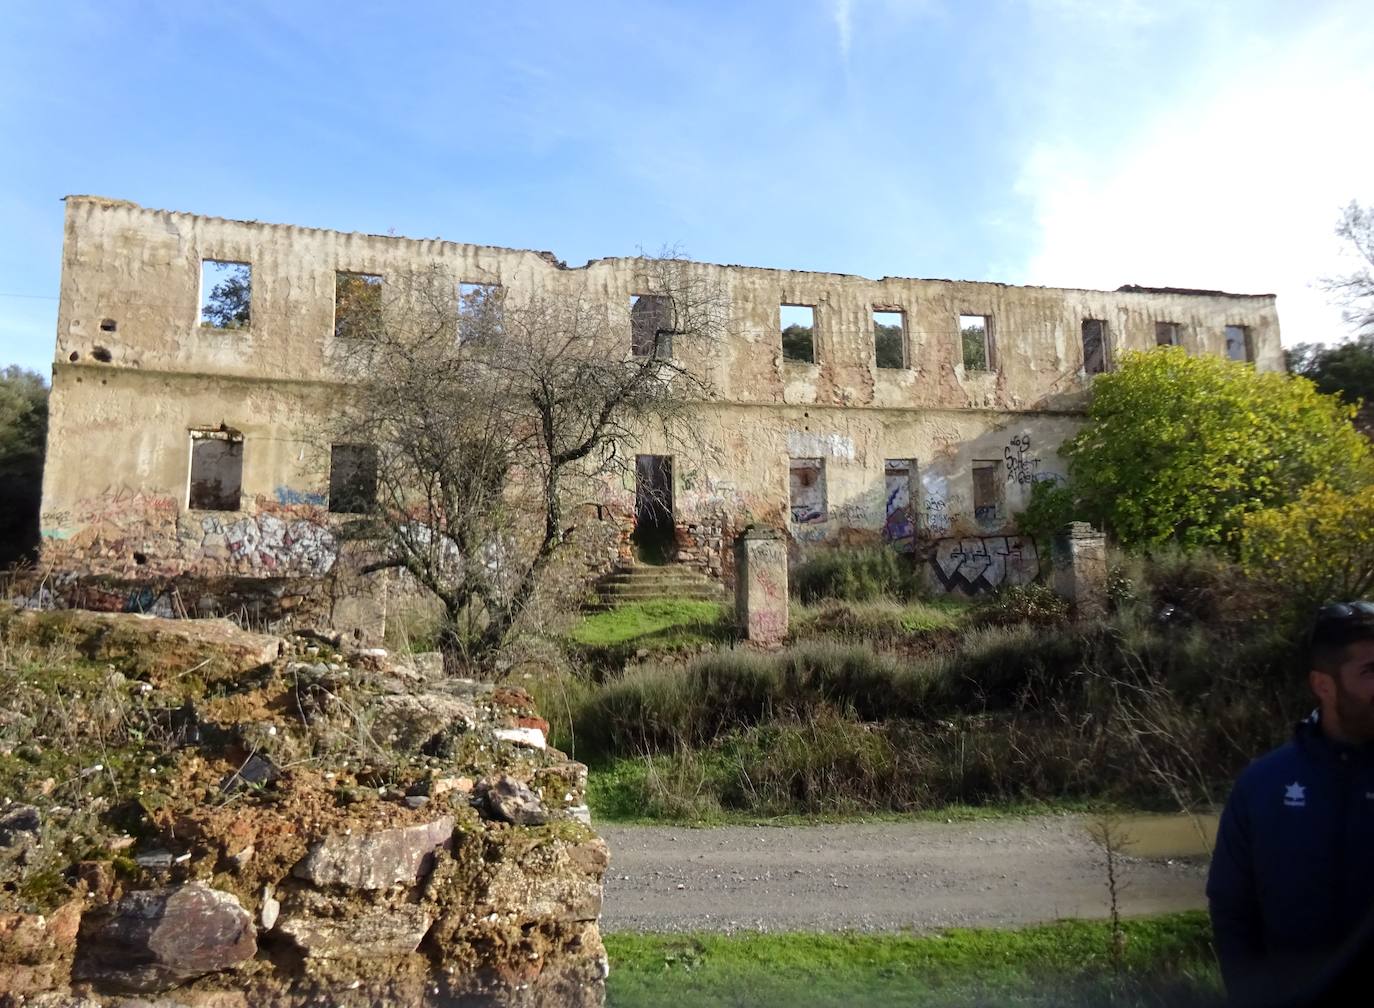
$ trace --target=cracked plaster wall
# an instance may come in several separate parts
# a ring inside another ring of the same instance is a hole
[[[577,292],[602,301],[629,341],[629,297],[635,293],[635,259],[603,259],[569,270],[547,253],[219,219],[143,208],[121,200],[68,197],[43,516],[46,558],[105,572],[322,573],[332,565],[339,517],[324,512],[328,462],[307,440],[315,417],[345,391],[331,370],[335,270],[398,276],[439,266],[457,282],[501,283],[515,295],[538,289]],[[686,357],[687,364],[710,378],[716,397],[699,408],[690,443],[670,445],[649,432],[627,452],[674,454],[679,557],[729,579],[729,536],[752,520],[786,528],[795,543],[879,541],[885,522],[884,459],[914,459],[913,526],[927,542],[1015,535],[1008,518],[1023,505],[1033,482],[1064,473],[1055,448],[1078,427],[1091,378],[1081,373],[1080,320],[1106,319],[1109,362],[1126,349],[1153,347],[1155,321],[1179,322],[1189,352],[1221,354],[1226,324],[1250,326],[1258,368],[1277,371],[1283,364],[1274,297],[1014,287],[995,283],[883,278],[693,263],[692,269],[722,284],[730,303],[728,339],[711,359]],[[187,512],[188,429],[222,424],[245,434],[242,513]],[[246,330],[215,330],[199,326],[201,259],[252,263],[252,322]],[[789,520],[788,459],[795,454],[826,459],[827,520],[800,525]],[[816,364],[783,361],[777,311],[781,303],[815,305]],[[871,310],[903,311],[910,368],[891,371],[874,366]],[[961,313],[991,316],[996,371],[965,372],[958,329]],[[998,461],[1003,499],[995,520],[973,516],[971,462]],[[601,504],[622,527],[633,515],[633,485],[608,484]]]

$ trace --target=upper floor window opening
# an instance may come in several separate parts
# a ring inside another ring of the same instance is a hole
[[[345,271],[336,271],[334,315],[334,337],[342,339],[370,339],[376,337],[380,328],[382,316],[382,288],[383,278],[379,275]]]
[[[502,308],[505,288],[497,284],[464,282],[458,286],[458,336],[460,343],[469,343],[486,339],[500,338],[503,322]]]
[[[959,315],[959,326],[962,348],[962,361],[966,371],[992,371],[994,366],[991,315]]]
[[[1164,322],[1156,321],[1155,326],[1155,338],[1157,346],[1182,346],[1182,327],[1180,323],[1174,322]]]
[[[235,261],[204,259],[201,264],[201,294],[200,325],[205,328],[232,329],[248,328],[251,323],[251,264]]]
[[[1105,321],[1098,319],[1083,319],[1081,325],[1081,335],[1083,355],[1083,371],[1089,375],[1101,374],[1107,370],[1107,326]]]
[[[631,349],[634,356],[667,359],[673,357],[673,311],[672,300],[664,295],[643,294],[630,296]]]
[[[1224,329],[1225,341],[1225,350],[1227,358],[1232,361],[1249,362],[1254,361],[1253,346],[1251,332],[1249,326],[1239,325],[1226,325]]]
[[[876,367],[882,369],[904,369],[908,366],[904,319],[904,312],[897,310],[888,310],[874,309],[872,313]]]
[[[784,304],[780,305],[779,313],[782,351],[784,361],[815,363],[817,359],[815,337],[815,306]]]

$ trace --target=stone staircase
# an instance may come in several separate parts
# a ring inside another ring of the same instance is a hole
[[[726,596],[720,584],[692,568],[678,564],[653,565],[638,563],[621,567],[601,580],[598,586],[597,600],[586,607],[593,610],[606,610],[625,603],[682,598],[713,601],[725,601]]]

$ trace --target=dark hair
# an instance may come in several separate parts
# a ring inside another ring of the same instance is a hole
[[[1374,604],[1366,601],[1338,602],[1323,606],[1316,612],[1308,639],[1308,667],[1330,674],[1335,674],[1344,658],[1346,648],[1351,644],[1362,641],[1374,641]]]

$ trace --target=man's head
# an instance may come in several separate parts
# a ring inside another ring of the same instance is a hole
[[[1309,683],[1319,702],[1322,726],[1328,735],[1340,741],[1361,745],[1374,742],[1374,605],[1365,601],[1326,605],[1318,611],[1312,632],[1309,655]]]

